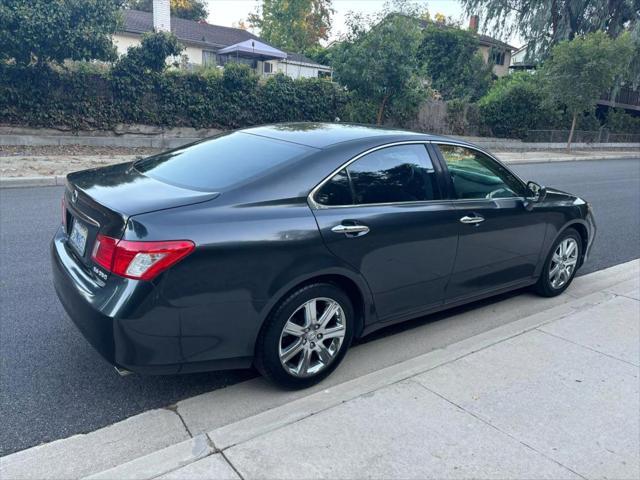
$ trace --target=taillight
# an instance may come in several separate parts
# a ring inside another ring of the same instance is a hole
[[[139,241],[118,240],[104,235],[99,234],[93,247],[92,257],[95,262],[106,270],[117,275],[129,278],[145,280],[151,280],[163,271],[175,264],[194,250],[195,244],[190,240],[167,241],[153,241],[149,242]]]

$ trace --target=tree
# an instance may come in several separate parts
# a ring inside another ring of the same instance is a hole
[[[260,30],[260,35],[263,39],[279,48],[302,51],[319,44],[319,41],[328,39],[328,34],[331,27],[331,16],[334,11],[331,6],[331,0],[263,0],[262,5],[256,12],[249,15],[248,21],[251,26]]]
[[[443,25],[431,24],[424,30],[424,35],[418,53],[418,58],[424,65],[427,75],[431,78],[433,88],[439,92],[444,99],[465,98],[475,101],[486,93],[491,83],[492,77],[491,67],[485,64],[478,50],[478,41],[475,35],[468,31]]]
[[[53,2],[46,0],[1,0],[0,5],[0,59],[14,59],[18,64],[42,63],[49,61],[62,62],[67,59],[76,60],[115,60],[116,52],[111,39],[112,34],[116,31],[120,16],[119,11],[122,6],[122,0],[60,0]]]
[[[640,16],[640,2],[636,0],[461,0],[468,13],[476,13],[481,12],[486,24],[491,26],[498,34],[511,34],[516,30],[528,45],[528,56],[544,58],[553,46],[564,40],[571,40],[577,36],[601,30],[613,38],[619,36],[623,31],[637,29]]]
[[[387,108],[398,111],[398,106],[402,106],[401,111],[406,112],[417,107],[427,94],[420,80],[422,72],[416,57],[422,36],[417,20],[401,15],[391,14],[369,29],[357,19],[349,19],[350,32],[346,40],[338,45],[332,55],[335,78],[361,98],[372,102],[377,106],[376,123],[382,124]]]
[[[618,78],[622,76],[629,63],[633,46],[628,33],[615,40],[610,38],[603,32],[597,32],[578,37],[571,41],[563,41],[552,49],[549,57],[540,72],[548,101],[552,103],[564,105],[572,118],[572,123],[567,146],[570,149],[578,116],[593,110],[600,96],[613,88]]]
[[[206,2],[202,0],[170,0],[170,7],[171,15],[177,17],[190,20],[199,21],[206,21],[208,14]],[[127,8],[144,11],[152,12],[153,8],[153,0],[127,0],[126,4]]]
[[[174,57],[179,55],[184,49],[175,35],[169,32],[150,32],[143,35],[140,45],[129,47],[126,55],[122,56],[114,66],[113,70],[114,74],[118,74],[123,71],[127,75],[134,70],[138,73],[143,74],[147,74],[153,72],[159,73],[165,70],[167,66],[166,61],[168,57]]]

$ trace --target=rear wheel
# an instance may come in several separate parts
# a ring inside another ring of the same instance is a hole
[[[581,253],[581,239],[577,231],[571,228],[566,230],[554,244],[546,259],[541,275],[535,287],[537,293],[546,297],[552,297],[558,295],[568,288],[574,278],[578,265]]]
[[[275,310],[267,321],[257,343],[255,364],[258,370],[267,378],[277,384],[286,388],[305,388],[317,383],[328,376],[336,368],[343,358],[352,340],[354,318],[353,307],[347,295],[337,286],[326,283],[319,283],[303,287],[289,295]]]

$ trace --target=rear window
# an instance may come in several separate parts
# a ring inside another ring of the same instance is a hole
[[[180,148],[135,162],[135,168],[149,177],[171,184],[197,190],[218,191],[254,178],[280,166],[286,162],[305,155],[313,149],[301,145],[239,132],[234,132],[186,147]]]

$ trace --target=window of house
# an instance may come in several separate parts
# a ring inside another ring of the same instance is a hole
[[[438,198],[435,173],[424,144],[412,144],[384,148],[366,155],[339,172],[323,185],[316,195],[315,200],[322,205],[359,205],[433,200]]]
[[[496,49],[498,48],[493,48],[491,51],[491,62],[496,65],[504,65],[505,61],[506,53],[504,50]]]
[[[504,198],[526,196],[526,188],[513,174],[500,164],[481,152],[468,148],[451,145],[438,145],[448,168],[457,198],[461,199]]]
[[[202,64],[206,66],[215,66],[217,63],[217,55],[215,51],[206,50],[202,50]]]
[[[273,73],[273,64],[268,62],[264,62],[263,65],[263,71],[266,75],[267,74]]]

